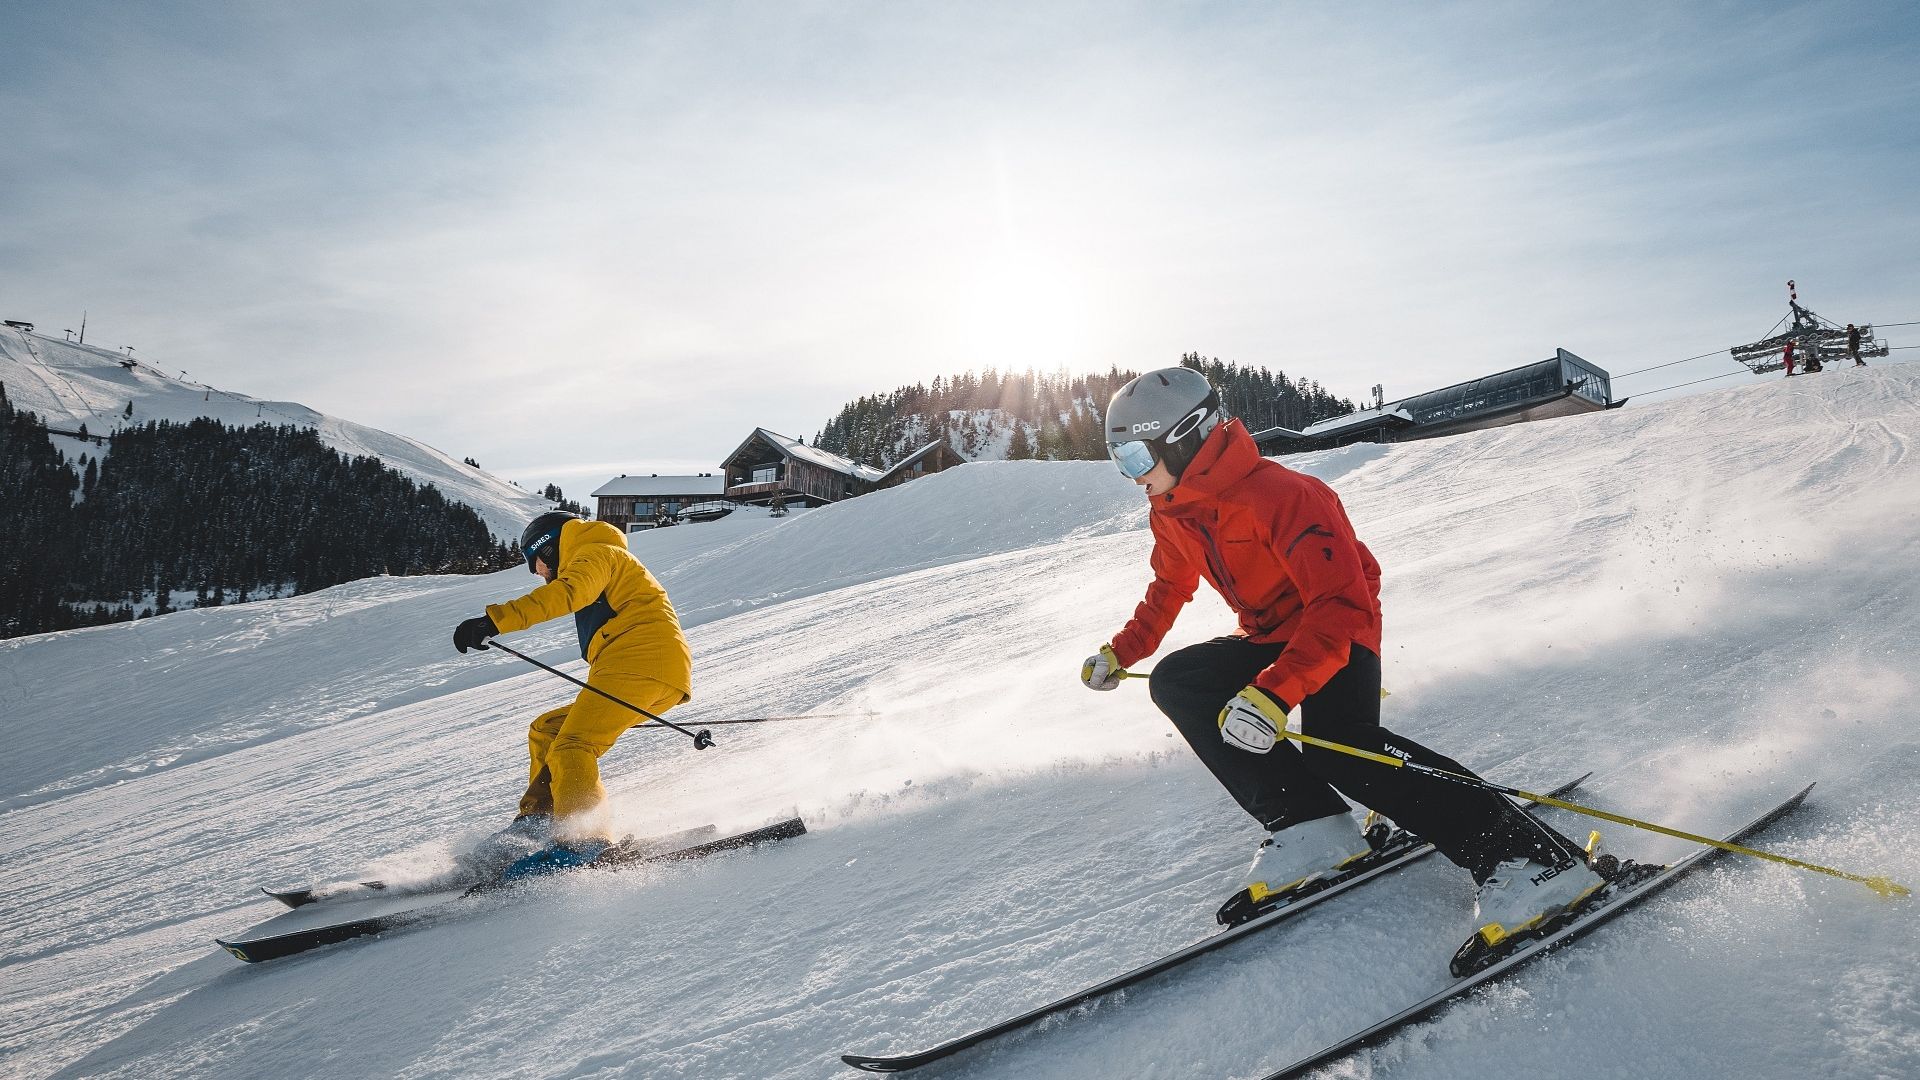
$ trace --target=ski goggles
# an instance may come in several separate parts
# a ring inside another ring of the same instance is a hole
[[[1138,479],[1153,469],[1160,459],[1161,452],[1184,439],[1217,413],[1217,402],[1211,397],[1173,425],[1170,430],[1151,439],[1107,443],[1109,455],[1121,472],[1130,479]],[[1158,429],[1158,423],[1152,423],[1151,428]],[[1191,458],[1190,452],[1182,460]]]
[[[1138,479],[1153,469],[1157,461],[1150,442],[1145,440],[1135,440],[1122,443],[1108,443],[1109,457],[1128,479]]]

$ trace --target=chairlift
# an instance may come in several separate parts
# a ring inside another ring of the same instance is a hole
[[[1787,329],[1749,344],[1733,346],[1730,350],[1732,357],[1758,375],[1778,371],[1785,367],[1785,348],[1791,341],[1796,362],[1806,365],[1804,371],[1818,371],[1825,365],[1851,359],[1847,346],[1847,329],[1820,316],[1798,302],[1795,281],[1788,280],[1790,312],[1775,327],[1791,322]],[[1857,324],[1861,342],[1858,355],[1863,358],[1890,355],[1886,340],[1873,338],[1873,324]]]

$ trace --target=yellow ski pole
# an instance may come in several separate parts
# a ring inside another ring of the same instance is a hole
[[[1883,898],[1911,895],[1911,890],[1882,876],[1863,876],[1764,851],[1573,803],[1550,796],[1496,784],[1477,778],[1310,736],[1289,729],[1280,733],[1283,737],[1305,744],[1346,754],[1393,767],[1567,810],[1616,823],[1662,834],[1736,853],[1763,859],[1863,884]]]

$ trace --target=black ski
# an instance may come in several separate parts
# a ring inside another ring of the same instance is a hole
[[[1032,1024],[1041,1019],[1150,978],[1246,936],[1271,927],[1353,887],[1417,861],[1435,851],[1432,845],[1396,829],[1380,847],[1351,871],[1327,882],[1316,882],[1311,889],[1284,894],[1257,912],[1225,930],[1132,970],[1010,1018],[918,1052],[895,1055],[844,1054],[841,1059],[848,1065],[871,1072],[899,1072],[914,1069]],[[1590,772],[1557,787],[1547,794],[1557,797],[1574,789],[1591,776]],[[1229,912],[1224,908],[1219,918],[1228,922]]]
[[[1379,1044],[1402,1028],[1476,988],[1553,949],[1583,935],[1660,890],[1722,851],[1718,848],[1704,847],[1634,885],[1610,885],[1568,920],[1538,936],[1529,938],[1493,962],[1396,1014],[1277,1071],[1268,1074],[1261,1080],[1289,1080],[1359,1049]],[[1799,805],[1812,789],[1812,784],[1724,838],[1727,843],[1739,843],[1776,821]]]
[[[252,963],[289,956],[326,945],[396,929],[439,914],[449,906],[476,894],[508,891],[487,883],[421,892],[392,894],[369,888],[368,895],[338,902],[304,903],[229,939],[216,939],[216,943],[239,960]],[[804,835],[806,828],[801,818],[791,818],[762,828],[690,846],[663,851],[616,847],[584,869],[612,868],[656,862],[693,860],[722,852]]]

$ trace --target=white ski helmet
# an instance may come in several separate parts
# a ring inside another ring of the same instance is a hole
[[[1118,389],[1110,401],[1105,419],[1107,447],[1111,458],[1125,475],[1135,480],[1152,469],[1156,462],[1164,463],[1175,477],[1182,475],[1207,437],[1227,416],[1213,387],[1203,375],[1188,367],[1171,367],[1145,373]]]

